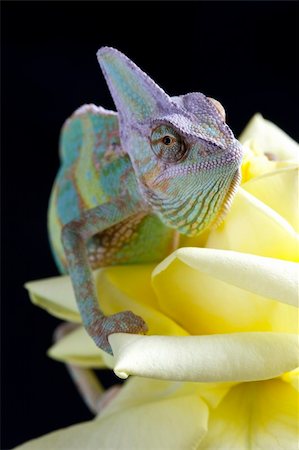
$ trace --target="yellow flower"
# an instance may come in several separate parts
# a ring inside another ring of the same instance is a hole
[[[230,212],[221,226],[196,239],[181,238],[180,248],[157,266],[151,265],[103,268],[94,273],[99,295],[105,313],[110,314],[129,309],[142,316],[149,326],[149,334],[145,336],[117,334],[109,336],[114,358],[97,349],[81,326],[52,347],[48,353],[54,358],[88,367],[111,367],[119,377],[126,378],[131,375],[119,394],[95,420],[53,433],[24,445],[24,449],[56,448],[117,449],[297,449],[299,434],[298,398],[299,352],[298,329],[298,231],[299,227],[298,198],[298,145],[271,123],[256,114],[239,138],[246,148],[242,169],[243,181]],[[60,318],[81,323],[68,276],[28,283],[32,301]]]

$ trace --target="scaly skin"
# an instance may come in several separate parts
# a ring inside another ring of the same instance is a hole
[[[62,165],[54,184],[49,206],[49,232],[54,255],[60,270],[69,272],[84,326],[97,345],[106,352],[112,353],[108,338],[110,334],[119,332],[136,333],[145,333],[148,329],[143,319],[128,311],[106,317],[101,310],[93,282],[91,269],[105,265],[149,262],[159,261],[175,248],[179,233],[190,236],[198,235],[209,227],[217,225],[227,211],[240,180],[241,146],[225,122],[224,110],[218,102],[199,93],[192,93],[178,97],[170,97],[130,60],[116,49],[105,47],[99,50],[98,59],[119,114],[91,105],[86,105],[76,111],[63,127],[60,144]]]

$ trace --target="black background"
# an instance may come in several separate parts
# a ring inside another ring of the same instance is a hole
[[[48,244],[46,226],[47,203],[52,183],[58,167],[57,145],[60,127],[65,119],[81,104],[94,103],[113,109],[113,104],[96,59],[96,50],[103,45],[114,46],[128,55],[171,95],[200,91],[221,101],[226,108],[228,123],[237,136],[252,115],[258,111],[281,127],[298,141],[298,50],[298,8],[294,2],[212,2],[208,3],[198,2],[81,2],[4,2],[2,6],[2,278],[2,448],[8,448],[54,429],[91,418],[68,377],[63,365],[47,358],[44,351],[50,346],[52,332],[59,321],[31,304],[23,287],[24,281],[57,275]]]

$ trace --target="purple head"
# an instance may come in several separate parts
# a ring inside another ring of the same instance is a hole
[[[146,202],[166,225],[175,228],[181,233],[192,236],[198,234],[208,227],[221,221],[229,207],[240,180],[240,166],[242,158],[242,148],[225,121],[224,111],[220,103],[197,92],[171,98],[149,77],[124,55],[114,48],[104,47],[98,51],[97,56],[119,114],[120,134],[123,147],[129,154],[138,180],[141,192]]]

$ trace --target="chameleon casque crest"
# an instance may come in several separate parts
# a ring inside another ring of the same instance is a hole
[[[130,60],[116,49],[103,46],[97,54],[100,65],[117,109],[117,113],[94,105],[83,105],[65,123],[61,132],[60,147],[61,167],[54,183],[49,206],[49,230],[51,245],[59,269],[70,274],[83,325],[98,347],[112,354],[108,338],[109,334],[120,332],[133,333],[145,333],[147,329],[146,323],[132,312],[126,311],[107,317],[101,311],[92,276],[92,269],[107,265],[158,262],[176,248],[179,234],[193,236],[220,222],[229,208],[239,183],[242,148],[225,121],[225,113],[220,103],[197,92],[171,98]]]

